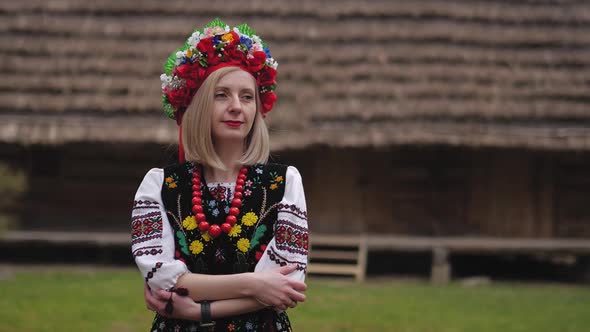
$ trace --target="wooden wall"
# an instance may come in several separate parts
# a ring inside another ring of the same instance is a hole
[[[303,177],[312,232],[347,233],[361,232],[429,236],[568,237],[577,238],[590,236],[590,154],[556,153],[508,150],[430,147],[343,149],[317,147],[296,151],[284,151],[273,154],[273,161],[296,165]],[[55,147],[33,147],[23,150],[21,157],[29,175],[27,191],[21,204],[20,226],[28,229],[117,230],[126,231],[134,193],[147,170],[167,164],[174,149],[155,145],[98,145],[86,144]]]
[[[553,230],[555,236],[566,237],[581,237],[590,238],[590,159],[587,155],[581,154],[568,154],[566,157],[555,160],[554,175],[555,184],[554,189],[553,212],[556,220]]]
[[[81,144],[80,145],[46,146],[32,146],[28,152],[29,189],[25,198],[27,208],[22,210],[20,228],[47,230],[127,231],[129,227],[129,218],[134,195],[145,173],[152,167],[162,167],[164,163],[159,156],[164,148],[158,145],[127,145]]]
[[[516,150],[466,149],[442,147],[393,148],[382,149],[363,149],[335,150],[327,148],[317,148],[310,151],[285,153],[285,161],[297,165],[304,176],[312,231],[346,233],[359,232],[430,236],[484,236],[541,238],[546,237],[590,237],[590,154],[536,152]]]

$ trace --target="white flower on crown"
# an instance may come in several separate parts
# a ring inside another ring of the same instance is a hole
[[[266,60],[266,64],[276,70],[278,66],[278,62],[272,58],[267,58]]]
[[[185,53],[184,51],[180,51],[176,53],[176,65],[178,65],[182,62],[180,61],[185,57]]]
[[[258,51],[263,51],[263,47],[262,47],[261,43],[253,43],[251,48],[250,51],[252,53]]]
[[[189,45],[194,47],[197,45],[201,38],[201,34],[199,31],[195,31],[188,39],[187,41]]]
[[[241,37],[242,35],[238,28],[236,27],[234,27],[233,30],[235,32]]]
[[[226,32],[224,28],[220,27],[214,27],[212,28],[208,28],[206,29],[206,33],[207,37],[211,37],[216,35],[221,34]],[[229,28],[228,26],[227,28]]]
[[[225,27],[225,33],[226,33],[230,32],[230,28],[227,24]]]
[[[171,77],[165,74],[162,74],[160,77],[162,84],[162,90],[164,90],[170,83],[172,79]]]

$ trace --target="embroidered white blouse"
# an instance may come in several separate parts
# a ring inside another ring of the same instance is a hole
[[[163,205],[161,191],[164,180],[164,174],[163,169],[154,168],[148,171],[138,189],[134,201],[131,224],[132,236],[132,252],[136,263],[142,275],[152,289],[168,289],[174,286],[181,275],[190,272],[184,262],[174,259],[175,248],[173,231]],[[301,213],[288,209],[278,209],[278,216],[274,228],[275,235],[268,244],[266,249],[255,267],[255,271],[278,267],[285,264],[295,264],[299,268],[288,277],[304,282],[307,265],[308,248],[292,248],[284,244],[277,244],[277,230],[280,226],[291,228],[293,235],[299,234],[307,236],[308,229],[305,199],[301,176],[295,167],[289,166],[286,173],[285,191],[281,204],[289,206],[295,205]],[[235,183],[208,183],[210,189],[220,186],[225,186],[229,190],[233,189]]]

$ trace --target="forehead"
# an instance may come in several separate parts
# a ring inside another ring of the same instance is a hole
[[[250,74],[242,70],[237,70],[226,74],[217,82],[217,87],[222,87],[234,89],[250,89],[255,90],[255,84],[254,77]]]

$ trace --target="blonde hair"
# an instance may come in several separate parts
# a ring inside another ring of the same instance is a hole
[[[221,78],[228,74],[243,69],[231,66],[221,68],[210,74],[202,84],[195,94],[183,117],[182,124],[182,139],[186,161],[202,163],[211,167],[223,170],[228,170],[217,154],[213,143],[211,125],[215,88]],[[245,149],[239,164],[250,165],[267,162],[269,155],[270,147],[268,130],[260,112],[260,101],[258,88],[256,85],[256,113],[252,127],[245,140]]]

